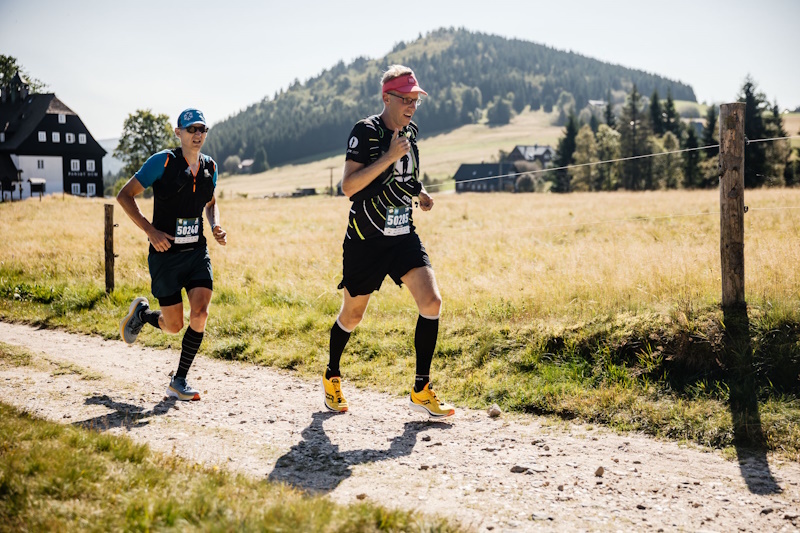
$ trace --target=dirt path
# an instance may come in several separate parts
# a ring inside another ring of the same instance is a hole
[[[406,398],[357,389],[344,381],[352,411],[342,415],[329,414],[322,406],[320,386],[289,373],[198,357],[190,374],[190,382],[202,391],[203,401],[174,403],[163,398],[169,372],[177,366],[178,352],[126,346],[119,341],[0,323],[0,342],[26,347],[36,354],[34,365],[19,367],[0,364],[0,398],[50,420],[100,429],[149,443],[151,448],[208,464],[218,464],[260,478],[283,481],[348,504],[363,498],[386,505],[451,516],[477,531],[797,531],[800,524],[800,465],[768,456],[751,456],[728,462],[717,452],[636,435],[622,436],[597,428],[538,417],[503,415],[493,420],[485,412],[460,409],[451,421],[430,421],[406,408]]]

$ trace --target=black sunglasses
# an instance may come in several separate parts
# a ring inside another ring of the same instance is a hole
[[[185,128],[185,129],[188,133],[193,134],[199,131],[201,133],[207,133],[210,129],[204,126],[198,126],[192,125]]]

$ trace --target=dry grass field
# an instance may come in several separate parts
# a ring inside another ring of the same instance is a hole
[[[439,194],[433,211],[415,215],[415,222],[435,265],[448,312],[463,315],[465,319],[495,304],[515,308],[502,321],[558,320],[567,323],[605,313],[703,306],[720,301],[719,202],[717,191],[666,191],[568,194]],[[345,198],[312,197],[297,199],[221,199],[222,220],[231,238],[226,248],[210,244],[218,287],[237,292],[250,288],[280,292],[296,292],[310,298],[339,301],[336,289],[341,267],[341,246],[349,203]],[[26,278],[40,282],[57,281],[103,285],[103,205],[107,201],[54,196],[3,205],[0,226],[6,236],[1,257],[4,269],[21,270]],[[754,305],[798,301],[800,244],[794,237],[800,224],[800,191],[786,189],[747,191],[745,251],[747,298]],[[117,207],[115,244],[117,285],[148,288],[145,237]],[[405,307],[406,292],[388,290],[377,299],[402,300]],[[152,209],[151,200],[141,201],[144,211]]]

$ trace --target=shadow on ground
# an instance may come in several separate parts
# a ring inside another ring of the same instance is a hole
[[[166,397],[149,410],[142,406],[116,401],[106,395],[96,395],[86,399],[84,403],[88,405],[102,405],[108,407],[112,412],[82,421],[75,422],[71,425],[93,430],[104,431],[114,428],[124,428],[128,430],[145,426],[149,423],[149,418],[166,414],[169,410],[175,406],[177,399]]]
[[[305,491],[319,494],[330,493],[344,480],[353,475],[351,466],[393,459],[398,457],[410,455],[417,441],[417,434],[422,431],[432,429],[450,429],[450,424],[440,422],[420,421],[405,422],[403,434],[392,438],[388,449],[365,449],[340,452],[338,445],[333,444],[325,432],[323,424],[329,418],[342,415],[334,413],[318,412],[313,414],[311,424],[302,431],[303,439],[277,460],[276,465],[267,478],[273,482],[283,482]]]
[[[750,323],[746,307],[738,308],[724,309],[724,319],[726,331],[725,346],[731,365],[729,372],[728,384],[730,393],[730,406],[734,435],[734,443],[742,476],[751,493],[762,495],[779,493],[783,491],[772,474],[767,460],[765,439],[759,411],[758,396],[757,371],[754,365],[753,350],[750,332]]]

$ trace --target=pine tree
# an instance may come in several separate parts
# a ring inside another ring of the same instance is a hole
[[[589,121],[589,125],[592,131],[592,132],[596,134],[599,128],[600,124],[600,123],[594,111],[593,113],[592,111],[591,116]]]
[[[641,96],[634,85],[620,116],[617,130],[620,134],[620,157],[629,158],[643,155],[647,153],[647,141],[651,133],[646,115],[642,111]],[[640,190],[644,188],[647,175],[648,164],[642,159],[632,159],[623,162],[621,174],[622,187],[629,190]]]
[[[700,165],[700,150],[691,150],[698,147],[698,141],[694,127],[688,127],[686,138],[684,145],[684,149],[690,149],[690,151],[683,152],[683,187],[690,189],[700,186],[701,176]],[[712,105],[709,109],[713,109]]]
[[[659,99],[658,91],[654,89],[650,103],[650,118],[651,124],[654,134],[662,136],[665,131],[664,116]]]
[[[573,157],[576,147],[576,141],[578,129],[577,119],[572,112],[568,118],[563,137],[558,141],[556,158],[554,162],[557,167],[564,167],[573,164]],[[561,169],[556,171],[555,181],[551,190],[554,192],[559,192],[566,193],[571,191],[571,175],[568,169]]]
[[[616,125],[616,119],[613,110],[613,105],[611,92],[610,89],[607,93],[607,98],[605,112],[605,122],[610,128],[614,128]]]
[[[263,172],[269,169],[269,165],[265,148],[262,147],[256,150],[255,155],[254,161],[252,167],[252,173],[258,173]]]
[[[680,116],[675,107],[671,89],[668,89],[666,102],[664,106],[664,130],[672,132],[676,137],[681,138],[682,131],[682,124],[680,120]]]
[[[765,123],[768,137],[777,139],[766,144],[766,148],[767,166],[769,170],[768,180],[770,185],[775,186],[781,186],[785,184],[784,179],[785,170],[793,153],[788,139],[779,139],[788,135],[783,126],[783,120],[776,102],[769,113],[765,117]]]
[[[719,145],[717,126],[717,112],[715,104],[709,105],[707,110],[702,139],[702,145],[704,146]],[[719,151],[718,147],[713,148],[707,148],[704,152],[706,157],[713,157],[717,155]]]
[[[762,93],[758,92],[756,84],[749,75],[745,81],[738,102],[745,102],[745,135],[748,140],[754,140],[768,138],[767,129],[763,118],[766,106],[766,98]],[[745,166],[744,179],[746,188],[758,187],[764,184],[768,173],[765,143],[748,143],[745,148]]]

